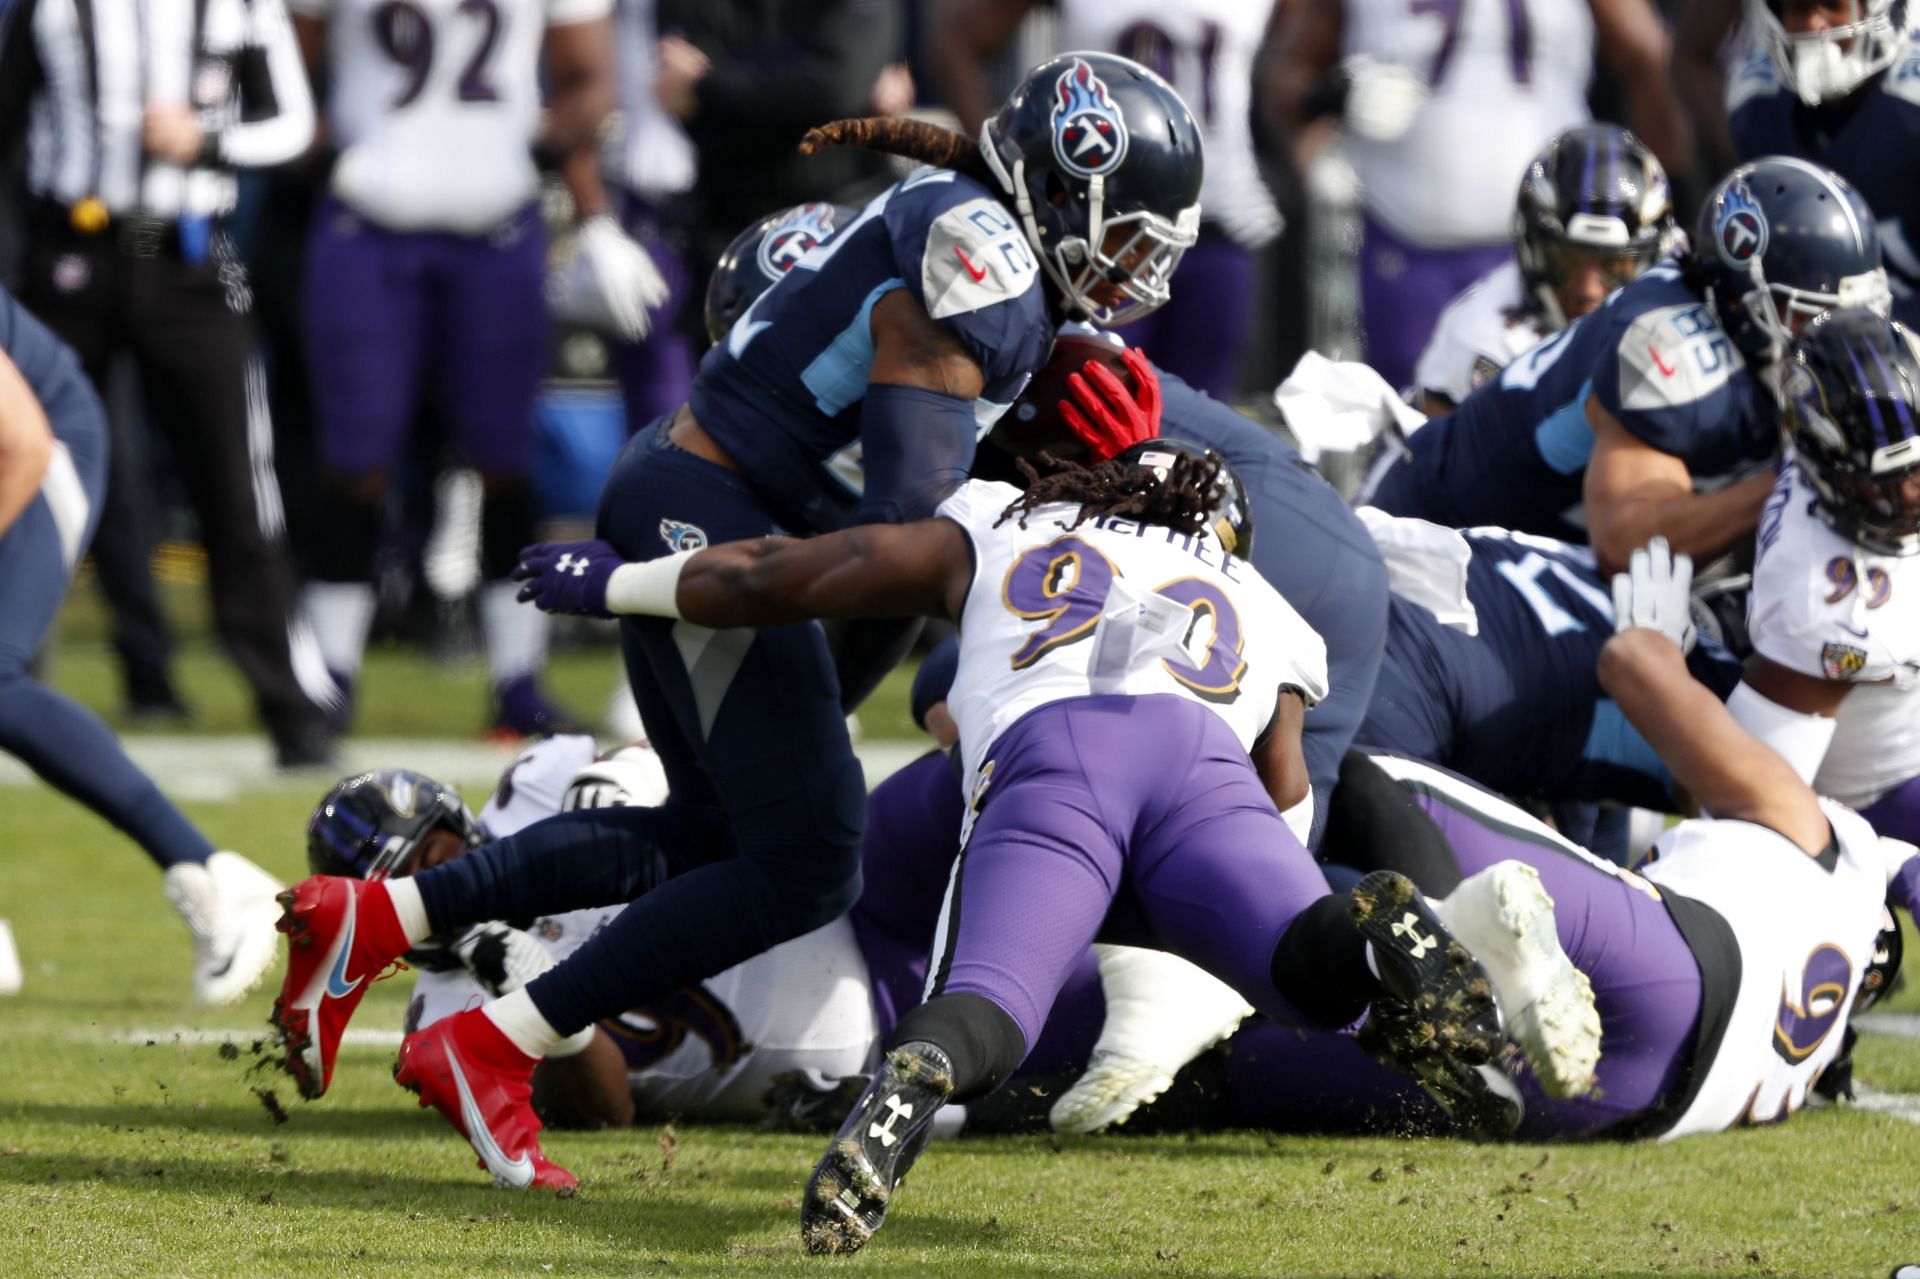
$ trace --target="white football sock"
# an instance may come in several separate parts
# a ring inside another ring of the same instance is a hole
[[[544,666],[547,653],[550,618],[531,603],[522,604],[516,599],[521,584],[510,581],[497,581],[483,584],[477,595],[479,618],[486,649],[492,682],[497,687],[515,678],[533,674]]]
[[[411,878],[403,878],[383,880],[386,890],[407,941],[411,945],[420,943],[432,935],[432,930],[420,891]]]
[[[487,1003],[482,1011],[515,1046],[532,1058],[545,1058],[563,1038],[544,1017],[524,988]]]
[[[311,582],[304,589],[302,603],[303,613],[317,641],[321,656],[328,668],[348,676],[356,675],[361,667],[368,634],[376,606],[375,592],[370,584],[350,582]]]

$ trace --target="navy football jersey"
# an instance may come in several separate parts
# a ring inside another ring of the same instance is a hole
[[[1775,455],[1779,430],[1773,399],[1674,264],[1663,264],[1647,271],[1607,299],[1603,306],[1516,359],[1496,378],[1481,385],[1453,413],[1421,426],[1410,438],[1411,459],[1389,474],[1374,501],[1392,514],[1414,516],[1452,527],[1491,525],[1582,542],[1586,539],[1581,487],[1595,441],[1584,408],[1590,392],[1629,433],[1685,462],[1696,482],[1717,480]]]
[[[0,286],[0,349],[4,349],[42,405],[56,437],[72,445],[83,438],[90,446],[105,433],[99,405],[72,350],[26,309],[4,286]]]
[[[1730,80],[1727,97],[1731,138],[1741,161],[1767,155],[1797,156],[1832,169],[1854,185],[1875,215],[1884,262],[1895,298],[1895,317],[1910,325],[1920,323],[1920,189],[1913,158],[1920,153],[1920,40],[1910,34],[1892,65],[1841,102],[1807,108],[1783,81],[1765,52],[1746,57]]]
[[[889,290],[906,289],[934,320],[962,343],[983,369],[986,387],[974,406],[978,439],[1013,401],[1050,351],[1053,333],[1037,263],[1014,216],[980,183],[946,169],[922,168],[878,196],[854,219],[800,256],[744,314],[703,360],[689,399],[694,416],[739,466],[744,477],[790,532],[826,532],[853,522],[864,495],[862,409],[875,350],[869,327],[872,308]],[[780,252],[771,236],[764,251]]]
[[[1395,596],[1392,602],[1386,663],[1360,742],[1432,760],[1508,795],[1553,800],[1613,800],[1659,809],[1669,804],[1670,775],[1651,747],[1598,685],[1596,670],[1600,649],[1615,631],[1611,595],[1589,549],[1544,537],[1483,528],[1462,531],[1472,551],[1466,591],[1479,623],[1475,636],[1443,625],[1426,608]],[[1725,698],[1740,679],[1739,664],[1705,637],[1688,659],[1695,676]]]

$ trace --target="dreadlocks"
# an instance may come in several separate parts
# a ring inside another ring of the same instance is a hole
[[[1029,484],[1025,493],[1001,513],[995,528],[1012,518],[1024,529],[1027,516],[1042,506],[1059,503],[1078,503],[1082,509],[1067,528],[1071,530],[1095,515],[1137,518],[1142,522],[1189,534],[1205,531],[1218,506],[1224,481],[1220,457],[1210,453],[1201,458],[1177,453],[1162,479],[1155,471],[1114,459],[1086,468],[1041,452],[1038,460],[1052,472],[1044,476],[1023,458],[1016,462]]]
[[[979,153],[974,140],[961,133],[922,121],[897,117],[874,117],[838,120],[808,130],[799,145],[800,153],[810,155],[829,147],[851,146],[898,156],[954,170],[997,190],[999,186]]]

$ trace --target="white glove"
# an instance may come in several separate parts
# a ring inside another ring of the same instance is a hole
[[[636,342],[647,335],[653,322],[649,311],[665,302],[671,289],[647,253],[606,214],[584,220],[575,236],[575,259],[548,281],[548,297],[556,315],[563,320],[606,330],[626,340]]]
[[[583,767],[570,780],[562,798],[561,811],[642,805],[649,806],[665,803],[667,786],[663,767],[657,755],[643,742],[622,748]]]
[[[1382,143],[1391,142],[1402,136],[1411,126],[1430,94],[1429,87],[1417,73],[1400,64],[1376,60],[1369,55],[1359,54],[1348,58],[1341,64],[1350,81],[1343,117],[1347,127],[1360,136]]]
[[[554,967],[555,961],[546,947],[530,934],[496,921],[473,925],[455,942],[453,949],[463,966],[490,995],[497,997],[516,991]]]
[[[1697,639],[1691,608],[1692,559],[1685,554],[1673,555],[1666,539],[1657,535],[1644,547],[1631,553],[1628,570],[1612,577],[1616,634],[1632,628],[1652,629],[1668,637],[1684,654],[1690,652]]]

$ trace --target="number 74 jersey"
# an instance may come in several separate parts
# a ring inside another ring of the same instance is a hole
[[[1125,518],[1096,516],[1070,529],[1080,510],[1075,504],[1046,505],[1020,519],[1000,516],[1022,494],[1010,485],[972,480],[944,502],[937,513],[962,525],[974,546],[975,570],[960,622],[961,649],[949,706],[959,727],[970,789],[993,744],[1017,719],[1050,702],[1097,695],[1177,695],[1201,702],[1227,722],[1249,751],[1272,718],[1282,685],[1299,687],[1309,706],[1327,693],[1326,648],[1321,638],[1247,562],[1226,554],[1212,532],[1187,534]]]
[[[605,18],[612,10],[612,0],[289,0],[293,13],[326,22],[330,90],[326,107],[330,141],[342,151],[333,179],[334,193],[357,211],[391,230],[447,230],[477,236],[497,227],[536,194],[538,178],[529,149],[540,121],[540,54],[547,29]]]

